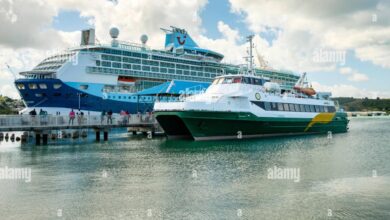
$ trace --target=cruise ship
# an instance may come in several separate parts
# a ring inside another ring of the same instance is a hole
[[[249,67],[224,63],[222,54],[211,50],[199,47],[186,30],[174,26],[169,29],[162,29],[165,33],[165,48],[160,50],[152,49],[147,45],[148,36],[142,35],[140,44],[118,41],[119,29],[111,28],[109,32],[112,39],[110,44],[102,44],[95,39],[95,29],[89,29],[81,31],[81,41],[80,46],[68,49],[62,53],[47,57],[32,70],[19,73],[21,77],[15,81],[15,85],[26,106],[22,113],[26,113],[34,109],[42,109],[51,114],[66,114],[72,109],[83,111],[93,114],[97,114],[104,110],[110,110],[117,113],[123,110],[132,113],[152,111],[156,96],[140,93],[143,91],[174,80],[185,82],[188,88],[195,88],[200,83],[210,83],[216,76],[238,74]],[[270,81],[280,83],[282,90],[292,90],[299,76],[291,72],[274,70],[270,68],[256,68],[253,73],[259,76],[268,77]]]

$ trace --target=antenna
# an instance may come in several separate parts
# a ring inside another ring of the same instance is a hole
[[[5,63],[9,71],[12,75],[15,81],[17,77],[16,75],[12,70],[10,66],[7,64],[9,63]]]
[[[248,72],[253,75],[254,74],[253,67],[253,47],[254,47],[253,43],[253,39],[254,35],[250,35],[247,37],[247,41],[248,41],[250,45],[249,47],[249,51],[248,64],[249,62]]]

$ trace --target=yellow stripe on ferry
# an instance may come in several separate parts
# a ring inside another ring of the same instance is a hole
[[[314,124],[319,123],[325,124],[330,123],[333,119],[336,113],[320,113],[314,117],[305,129],[304,132],[305,132],[313,126]]]

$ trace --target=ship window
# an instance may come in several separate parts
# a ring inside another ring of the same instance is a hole
[[[31,89],[37,89],[37,84],[30,83],[32,84],[28,84],[30,90]]]
[[[25,89],[25,85],[23,84],[17,84],[17,88],[20,90],[24,90]]]
[[[319,106],[320,108],[320,112],[324,112],[324,106]]]
[[[294,104],[295,110],[297,112],[301,111],[300,110],[300,108],[299,104]]]
[[[241,83],[241,77],[236,77],[233,79],[233,83]]]
[[[279,111],[283,111],[284,110],[283,105],[283,103],[278,103],[278,109]]]
[[[315,112],[315,108],[314,105],[310,105],[310,112]]]
[[[40,83],[39,86],[40,89],[47,89],[47,85],[43,83]]]
[[[289,104],[289,110],[291,111],[295,111],[294,104]]]
[[[315,105],[315,110],[316,112],[320,112],[320,107],[317,105]]]
[[[102,66],[107,67],[111,67],[111,62],[106,61],[102,61]]]
[[[254,78],[253,77],[254,84],[258,85],[262,85],[262,83],[260,79]]]
[[[234,79],[230,78],[227,77],[223,79],[225,80],[221,83],[226,84],[231,84],[233,80]]]
[[[271,109],[275,111],[279,109],[278,108],[277,103],[273,103],[272,101],[271,105]]]
[[[328,108],[329,112],[335,112],[336,110],[334,106],[329,106]]]
[[[266,110],[268,111],[271,110],[271,106],[270,102],[266,102],[264,103],[265,109]]]
[[[97,60],[96,62],[96,66],[100,66],[101,63],[100,60]]]
[[[117,68],[121,68],[121,63],[113,62],[112,65],[112,67]]]
[[[310,112],[310,106],[308,105],[304,105],[305,109],[305,112]]]
[[[143,66],[142,69],[144,71],[150,71],[150,67],[146,66]]]
[[[305,108],[304,105],[300,104],[302,105],[298,105],[300,106],[300,112],[305,112]]]
[[[61,84],[55,83],[57,84],[53,84],[53,88],[56,89],[57,89],[61,88],[62,84]]]
[[[80,85],[80,89],[85,90],[89,89],[88,88],[88,85]]]
[[[329,112],[329,110],[327,106],[324,106],[324,112]]]
[[[44,93],[36,93],[35,96],[38,97],[43,97],[47,95]]]
[[[284,103],[283,106],[284,107],[284,111],[289,111],[289,107],[287,103]]]

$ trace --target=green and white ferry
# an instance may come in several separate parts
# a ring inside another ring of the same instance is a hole
[[[330,93],[317,93],[307,85],[305,73],[290,92],[280,88],[279,84],[271,82],[269,78],[254,75],[252,64],[252,37],[249,37],[250,44],[249,65],[248,71],[244,74],[235,74],[216,77],[213,82],[204,93],[189,96],[180,101],[170,102],[155,102],[154,109],[156,118],[169,138],[191,138],[195,140],[209,140],[230,139],[288,135],[323,133],[339,133],[348,131],[348,121],[347,114],[341,110],[336,109],[335,103],[330,98]]]

